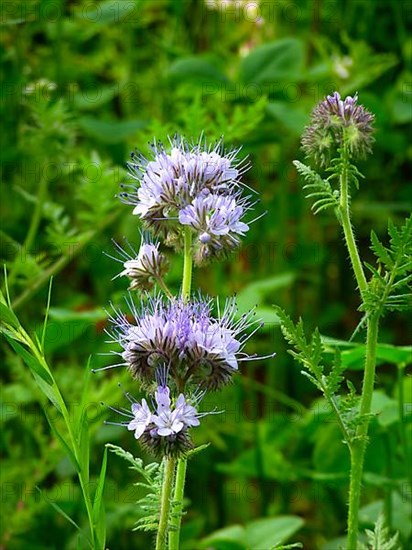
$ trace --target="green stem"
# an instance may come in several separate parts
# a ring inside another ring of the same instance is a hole
[[[176,502],[173,510],[174,514],[170,523],[172,528],[169,533],[169,550],[179,550],[180,533],[181,517],[183,509],[183,503],[185,482],[187,467],[187,459],[183,458],[179,459],[177,467],[174,494],[174,502]]]
[[[179,548],[181,520],[183,507],[184,490],[187,467],[187,461],[185,457],[178,460],[173,499],[175,503],[173,516],[170,520],[170,524],[171,528],[169,534],[169,550],[178,550]],[[193,261],[191,249],[192,241],[192,234],[190,228],[186,226],[184,236],[184,255],[183,276],[181,294],[182,298],[186,301],[190,298],[192,278],[192,273]],[[182,387],[180,391],[185,390]]]
[[[165,294],[168,298],[173,298],[173,295],[169,289],[166,284],[160,276],[158,277],[156,277],[156,281],[159,287]]]
[[[359,255],[350,218],[348,179],[348,175],[349,161],[347,152],[344,146],[342,153],[343,169],[340,178],[340,206],[339,204],[340,221],[342,225],[347,246],[351,261],[358,287],[362,296],[367,289],[367,282]]]
[[[166,550],[166,540],[169,524],[169,520],[173,482],[176,461],[177,460],[171,457],[165,457],[164,474],[162,492],[160,513],[159,524],[156,541],[156,550]]]
[[[189,299],[191,290],[192,274],[192,270],[193,262],[191,250],[192,240],[192,236],[190,227],[186,226],[184,236],[184,257],[183,276],[181,294],[182,297],[185,301]]]
[[[366,350],[365,368],[359,414],[362,421],[356,432],[356,435],[352,443],[351,454],[351,470],[349,496],[348,527],[348,532],[346,550],[356,550],[357,546],[358,526],[358,518],[361,490],[365,454],[367,443],[367,437],[370,418],[371,404],[373,394],[376,362],[376,353],[378,337],[379,323],[379,313],[373,313],[368,320]]]
[[[22,246],[22,250],[24,254],[31,254],[30,250],[34,242],[42,216],[42,213],[46,197],[48,185],[48,179],[43,175],[40,179],[34,212],[33,213],[28,231],[24,242]],[[17,272],[18,264],[17,256],[10,271],[8,281],[11,286],[13,283]]]

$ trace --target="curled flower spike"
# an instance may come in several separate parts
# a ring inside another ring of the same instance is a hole
[[[113,258],[122,263],[124,268],[117,276],[127,276],[130,280],[129,290],[151,290],[157,280],[162,285],[163,278],[168,269],[168,261],[165,255],[159,251],[159,243],[154,243],[142,236],[142,240],[139,251],[137,255],[130,243],[127,243],[132,254],[121,248],[120,244],[114,243],[122,258]]]
[[[374,115],[358,103],[358,95],[347,96],[343,101],[337,91],[328,96],[316,106],[312,113],[310,125],[306,127],[302,140],[302,147],[308,157],[313,157],[318,164],[325,166],[339,147],[346,143],[350,154],[354,158],[363,158],[371,151]]]
[[[188,398],[181,392],[176,399],[172,400],[170,396],[170,388],[165,385],[160,385],[155,392],[155,401],[151,403],[156,412],[152,411],[144,398],[139,404],[128,392],[126,396],[131,403],[131,411],[124,409],[118,410],[112,407],[110,409],[127,418],[127,420],[118,423],[114,422],[105,422],[109,424],[124,426],[130,431],[134,433],[134,437],[138,440],[151,452],[160,458],[166,455],[183,456],[193,447],[188,429],[199,425],[201,417],[214,413],[198,413],[196,408],[204,394],[198,392]]]
[[[165,300],[156,295],[141,303],[139,311],[130,300],[129,305],[135,320],[132,324],[124,314],[119,313],[110,317],[114,329],[112,334],[113,340],[119,342],[124,351],[118,353],[124,361],[114,366],[126,365],[134,376],[149,387],[158,368],[168,368],[170,376],[179,388],[197,385],[203,389],[214,390],[229,382],[232,376],[238,369],[239,362],[256,359],[256,356],[249,356],[243,351],[247,340],[260,328],[261,323],[255,319],[253,310],[236,319],[237,308],[234,300],[230,299],[226,302],[223,312],[216,318],[211,314],[212,301],[199,298],[186,302],[181,299]],[[246,332],[254,326],[252,333]]]
[[[190,225],[197,233],[198,237],[194,244],[194,259],[197,264],[201,264],[210,258],[223,256],[239,246],[241,237],[249,230],[249,226],[241,220],[247,210],[251,208],[246,199],[241,199],[239,192],[232,195],[205,194],[197,197],[188,205],[179,212],[179,220],[182,225]]]
[[[133,178],[139,182],[139,186],[122,186],[127,190],[119,195],[123,201],[134,206],[133,213],[139,216],[146,228],[164,239],[167,244],[178,249],[182,246],[183,225],[190,225],[195,235],[195,262],[201,263],[208,259],[229,252],[240,243],[240,238],[250,228],[240,220],[251,206],[247,198],[242,198],[242,186],[239,178],[249,167],[242,161],[237,159],[238,149],[225,153],[221,140],[213,147],[207,146],[202,137],[195,145],[190,145],[181,137],[175,137],[170,143],[169,151],[161,144],[153,143],[152,148],[152,156],[150,160],[140,155],[132,155],[132,161],[128,165]],[[210,238],[209,244],[206,244],[207,234]]]

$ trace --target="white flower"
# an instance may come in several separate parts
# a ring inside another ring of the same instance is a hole
[[[142,404],[136,403],[132,403],[132,413],[134,416],[133,420],[127,425],[128,431],[135,431],[134,435],[136,439],[139,439],[145,430],[148,425],[152,422],[152,414],[149,408],[145,399],[142,399]]]

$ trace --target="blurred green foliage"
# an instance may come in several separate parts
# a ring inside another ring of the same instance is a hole
[[[197,444],[212,442],[208,449],[191,459],[187,488],[191,504],[183,525],[183,548],[239,548],[277,520],[291,534],[307,548],[336,548],[345,528],[348,459],[334,418],[285,351],[272,306],[275,302],[319,328],[332,347],[338,344],[352,381],[358,388],[364,345],[346,341],[361,319],[349,263],[333,216],[326,213],[314,219],[291,161],[299,155],[299,137],[315,103],[336,89],[343,95],[359,92],[360,102],[377,115],[374,154],[361,168],[366,177],[352,203],[361,255],[368,259],[370,229],[385,235],[388,217],[398,224],[412,207],[407,175],[412,154],[408,131],[412,116],[412,49],[408,35],[412,14],[408,0],[275,0],[225,2],[218,0],[6,0],[1,4],[2,123],[1,255],[9,274],[9,286],[14,309],[31,335],[41,334],[50,276],[55,277],[44,349],[71,411],[79,407],[82,383],[90,354],[94,368],[107,364],[104,307],[110,302],[122,304],[127,282],[113,278],[121,267],[102,253],[113,253],[111,238],[139,243],[139,222],[115,196],[126,177],[125,163],[134,147],[145,152],[150,139],[166,140],[177,132],[196,138],[202,131],[209,141],[224,135],[226,146],[241,146],[253,165],[244,180],[261,195],[257,213],[268,212],[253,225],[240,252],[227,261],[197,270],[194,284],[209,294],[227,296],[237,291],[241,310],[255,304],[267,325],[250,343],[251,352],[278,352],[275,360],[248,364],[233,386],[206,400],[205,410],[215,406],[225,414],[210,417],[193,433]],[[86,530],[86,519],[74,469],[54,435],[40,406],[45,404],[27,367],[2,340],[2,455],[1,482],[3,517],[0,547],[12,550],[80,549],[77,531],[49,504],[56,504]],[[362,527],[370,527],[383,509],[406,547],[411,534],[411,431],[410,322],[399,314],[383,325],[378,370],[380,390],[375,392],[371,442],[367,450]],[[114,442],[140,456],[141,452],[126,430],[102,425],[109,414],[100,402],[124,406],[124,397],[118,383],[139,397],[127,373],[120,369],[93,376],[86,413],[90,433],[91,480],[98,480],[105,442]],[[147,548],[151,537],[131,531],[140,514],[136,502],[142,495],[131,472],[118,457],[110,455],[104,496],[110,549]],[[167,281],[174,290],[179,289],[181,265],[177,261]],[[231,525],[230,534],[212,531]]]

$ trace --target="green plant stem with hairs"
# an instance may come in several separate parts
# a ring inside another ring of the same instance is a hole
[[[183,458],[175,459],[170,457],[166,457],[163,483],[159,524],[156,541],[156,550],[164,550],[166,547],[166,536],[168,532],[168,550],[179,550],[181,517],[183,506],[184,491],[187,465],[187,459]],[[184,301],[189,300],[191,289],[193,260],[191,250],[192,238],[191,229],[187,227],[184,234],[184,259],[181,295]],[[183,393],[183,387],[177,389]],[[172,492],[173,494],[173,507],[171,507],[172,503]]]
[[[370,418],[371,404],[374,386],[376,363],[376,353],[379,325],[379,312],[367,316],[366,354],[362,392],[359,413],[362,419],[361,425],[357,428],[355,436],[350,447],[350,456],[351,464],[348,518],[347,550],[356,550],[358,533],[358,518],[365,453],[367,445],[367,437]],[[341,153],[341,159],[343,168],[340,177],[340,194],[339,217],[343,230],[346,244],[358,287],[362,298],[368,286],[356,244],[350,217],[350,202],[348,174],[349,164],[349,156],[345,141]]]
[[[187,467],[187,458],[179,458],[177,466],[173,499],[175,503],[173,511],[174,513],[170,521],[171,529],[169,533],[169,550],[179,550],[180,534],[181,518],[183,506],[184,491]],[[186,227],[184,237],[184,254],[183,277],[181,292],[181,296],[185,301],[189,299],[191,291],[193,260],[191,251],[192,237],[191,229]]]
[[[156,550],[166,550],[167,534],[168,530],[171,504],[171,497],[172,493],[176,462],[176,459],[172,457],[164,457],[164,470],[162,492],[160,512],[159,523],[156,540]]]

